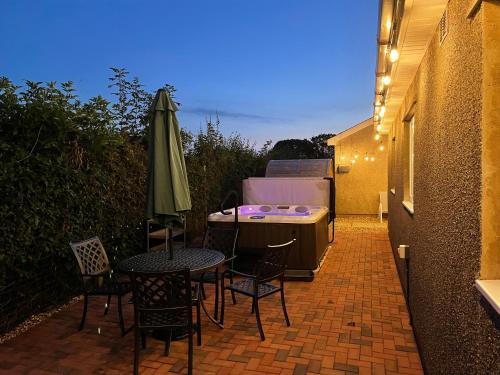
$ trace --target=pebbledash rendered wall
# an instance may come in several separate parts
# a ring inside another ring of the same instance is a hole
[[[428,374],[479,375],[500,374],[500,334],[498,317],[481,297],[474,286],[474,281],[479,277],[481,258],[481,175],[482,63],[482,8],[473,19],[467,19],[471,1],[451,0],[448,5],[449,32],[441,45],[437,29],[401,107],[389,138],[389,189],[395,188],[395,194],[389,193],[389,234],[403,287],[407,290],[405,262],[397,258],[397,247],[401,244],[410,245],[409,276],[409,306],[413,319],[413,324],[424,367]],[[404,169],[403,164],[404,120],[414,104],[415,135],[414,215],[402,205],[404,195]]]

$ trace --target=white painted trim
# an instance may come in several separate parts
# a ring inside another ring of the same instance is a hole
[[[478,290],[484,297],[492,306],[500,316],[500,280],[475,280],[475,285]]]
[[[373,118],[371,117],[367,119],[343,131],[331,138],[327,139],[327,144],[330,146],[334,146],[340,141],[359,131],[364,129],[369,126],[373,125]]]
[[[408,201],[402,201],[402,204],[409,213],[413,215],[414,213],[414,207],[412,202]]]

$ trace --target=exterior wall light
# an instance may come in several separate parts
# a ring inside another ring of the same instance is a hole
[[[390,53],[389,57],[391,62],[393,63],[397,61],[399,57],[399,53],[397,49],[395,49],[395,48],[391,50]]]

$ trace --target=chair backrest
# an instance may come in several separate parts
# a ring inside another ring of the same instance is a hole
[[[290,249],[296,241],[295,238],[290,241],[282,244],[274,245],[268,245],[263,256],[256,264],[253,272],[259,281],[266,281],[277,277],[284,273],[287,266],[288,257]]]
[[[379,192],[379,201],[381,205],[382,209],[382,212],[386,213],[387,211],[388,213],[388,198],[387,191],[383,192]]]
[[[229,228],[211,227],[209,226],[206,230],[203,243],[203,247],[208,249],[217,250],[224,253],[226,260],[234,257],[237,241],[238,237],[239,229],[235,228]]]
[[[192,310],[192,295],[190,275],[189,269],[157,273],[146,273],[130,272],[129,275],[132,285],[134,308],[136,315],[136,322],[143,327],[147,326],[151,328],[165,326],[183,326],[189,324]],[[159,313],[165,314],[162,316],[170,316],[170,319],[163,319],[159,322],[154,319],[147,319],[148,314],[155,316]]]
[[[104,248],[99,238],[96,236],[80,242],[70,242],[70,245],[78,263],[81,273],[85,275],[98,275],[110,271],[110,266],[108,258]]]

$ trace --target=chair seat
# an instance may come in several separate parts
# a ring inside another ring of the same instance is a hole
[[[152,328],[170,326],[170,327],[177,326],[181,327],[189,325],[188,314],[184,311],[160,311],[156,312],[150,311],[140,313],[139,324],[140,328]]]
[[[216,279],[215,277],[216,273],[212,271],[210,271],[203,274],[203,282],[205,283],[214,284]],[[192,275],[191,281],[200,282],[202,281],[202,274]],[[219,272],[218,275],[218,279],[220,280],[222,273],[223,272]],[[230,276],[226,274],[226,279]]]
[[[250,296],[254,296],[254,281],[251,279],[243,279],[235,282],[224,287],[227,289]],[[258,292],[257,294],[259,298],[278,292],[280,288],[270,283],[260,283],[258,286]]]
[[[121,296],[131,292],[131,283],[129,282],[105,281],[101,285],[97,285],[89,288],[87,293],[94,295],[119,295]]]

